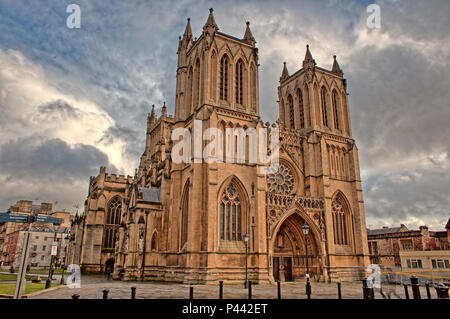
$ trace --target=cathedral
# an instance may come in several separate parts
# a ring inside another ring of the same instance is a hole
[[[179,38],[176,84],[175,115],[169,115],[165,103],[157,116],[154,106],[147,120],[146,145],[134,176],[108,174],[102,166],[98,176],[90,178],[88,195],[83,216],[73,221],[74,237],[71,262],[79,264],[84,273],[107,272],[118,280],[152,280],[191,283],[243,283],[246,277],[256,283],[303,280],[307,272],[313,280],[329,282],[361,279],[369,262],[364,207],[359,168],[358,150],[352,136],[346,82],[335,56],[331,71],[317,66],[308,46],[301,68],[290,75],[284,63],[278,87],[279,120],[274,124],[264,123],[260,117],[258,49],[248,22],[242,39],[220,32],[211,8],[202,33],[197,39],[193,37],[189,18],[183,37]],[[262,175],[260,168],[263,164],[250,161],[247,146],[244,160],[234,162],[197,160],[195,152],[187,153],[195,160],[182,162],[172,160],[172,150],[175,144],[171,134],[177,129],[186,129],[192,132],[197,121],[202,123],[201,129],[217,128],[224,133],[230,128],[254,129],[265,128],[279,128],[279,163],[277,171]]]

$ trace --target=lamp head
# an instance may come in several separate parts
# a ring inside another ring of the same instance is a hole
[[[308,235],[310,229],[309,225],[305,222],[303,226],[302,227],[302,231],[305,236]]]
[[[247,242],[249,241],[250,235],[247,233],[245,233],[244,236],[244,241]]]

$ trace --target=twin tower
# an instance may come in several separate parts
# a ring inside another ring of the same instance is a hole
[[[199,39],[193,37],[189,18],[183,37],[179,38],[175,109],[175,115],[170,117],[164,104],[160,118],[153,111],[148,120],[146,147],[135,175],[120,182],[101,171],[99,176],[91,178],[88,198],[86,202],[84,224],[80,224],[82,239],[80,262],[84,271],[114,269],[114,276],[132,280],[138,279],[204,283],[220,281],[240,283],[246,278],[245,267],[247,263],[247,278],[255,282],[291,281],[302,280],[307,272],[313,279],[325,281],[361,279],[369,262],[363,202],[357,149],[352,138],[345,79],[335,57],[332,71],[317,66],[308,47],[302,68],[290,75],[285,64],[278,89],[279,119],[276,125],[264,124],[260,117],[258,59],[258,50],[248,22],[242,39],[220,32],[211,9]],[[279,170],[263,175],[260,169],[264,164],[249,161],[247,154],[243,162],[173,162],[170,154],[176,142],[170,137],[174,129],[181,128],[194,132],[194,122],[202,122],[202,130],[218,128],[225,133],[227,128],[258,129],[279,127]],[[307,235],[302,231],[307,226]]]

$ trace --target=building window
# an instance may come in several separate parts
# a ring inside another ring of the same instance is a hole
[[[405,241],[401,241],[401,245],[403,250],[411,250],[413,249],[412,242],[411,240],[403,240]]]
[[[294,113],[294,106],[293,99],[291,95],[288,96],[289,112],[290,128],[293,129],[295,128]]]
[[[226,56],[223,56],[220,62],[220,99],[223,100],[228,101],[228,60]]]
[[[242,241],[242,201],[241,196],[234,186],[232,182],[223,191],[219,209],[220,213],[220,239],[230,241]]]
[[[120,197],[114,197],[109,204],[107,213],[105,221],[105,228],[104,235],[103,248],[108,249],[114,249],[115,247],[116,236],[120,223],[122,203]]]
[[[349,245],[349,238],[348,223],[347,219],[349,215],[343,205],[343,200],[338,197],[333,200],[332,205],[332,214],[334,234],[334,241],[336,245]]]
[[[423,268],[422,264],[422,260],[420,259],[407,259],[407,267],[411,269],[421,269]]]
[[[432,259],[432,267],[435,269],[450,269],[450,262],[449,260],[437,259]]]
[[[33,251],[37,251],[37,245],[34,245],[33,247]]]
[[[334,122],[335,126],[336,129],[340,129],[340,125],[338,107],[338,100],[336,91],[333,91],[332,97],[333,103]]]
[[[305,126],[305,118],[304,111],[303,96],[302,92],[299,88],[297,92],[297,93],[299,109],[299,120],[300,128],[304,128]]]
[[[43,251],[46,251],[46,246],[45,244],[42,248]]]
[[[189,201],[189,184],[190,184],[189,180],[188,180],[185,185],[183,197],[182,196],[181,213],[181,247],[182,249],[184,245],[187,241],[188,237],[188,223]]]
[[[44,255],[41,255],[41,261],[43,261],[45,257]]]
[[[235,100],[236,104],[243,105],[243,89],[244,85],[243,78],[243,64],[242,60],[239,60],[236,65],[235,80]]]
[[[326,92],[325,87],[322,87],[321,92],[321,97],[322,111],[322,115],[323,125],[328,127],[328,120],[327,111],[326,96]]]

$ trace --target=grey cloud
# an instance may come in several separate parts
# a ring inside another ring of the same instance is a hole
[[[59,139],[44,140],[38,137],[30,137],[14,140],[2,145],[0,149],[0,174],[10,179],[19,179],[24,178],[35,182],[46,178],[56,179],[58,183],[63,183],[78,179],[86,180],[91,175],[95,174],[98,170],[98,166],[108,166],[110,170],[117,171],[115,167],[109,163],[108,157],[102,152],[92,146],[80,144],[71,147],[66,143]]]

